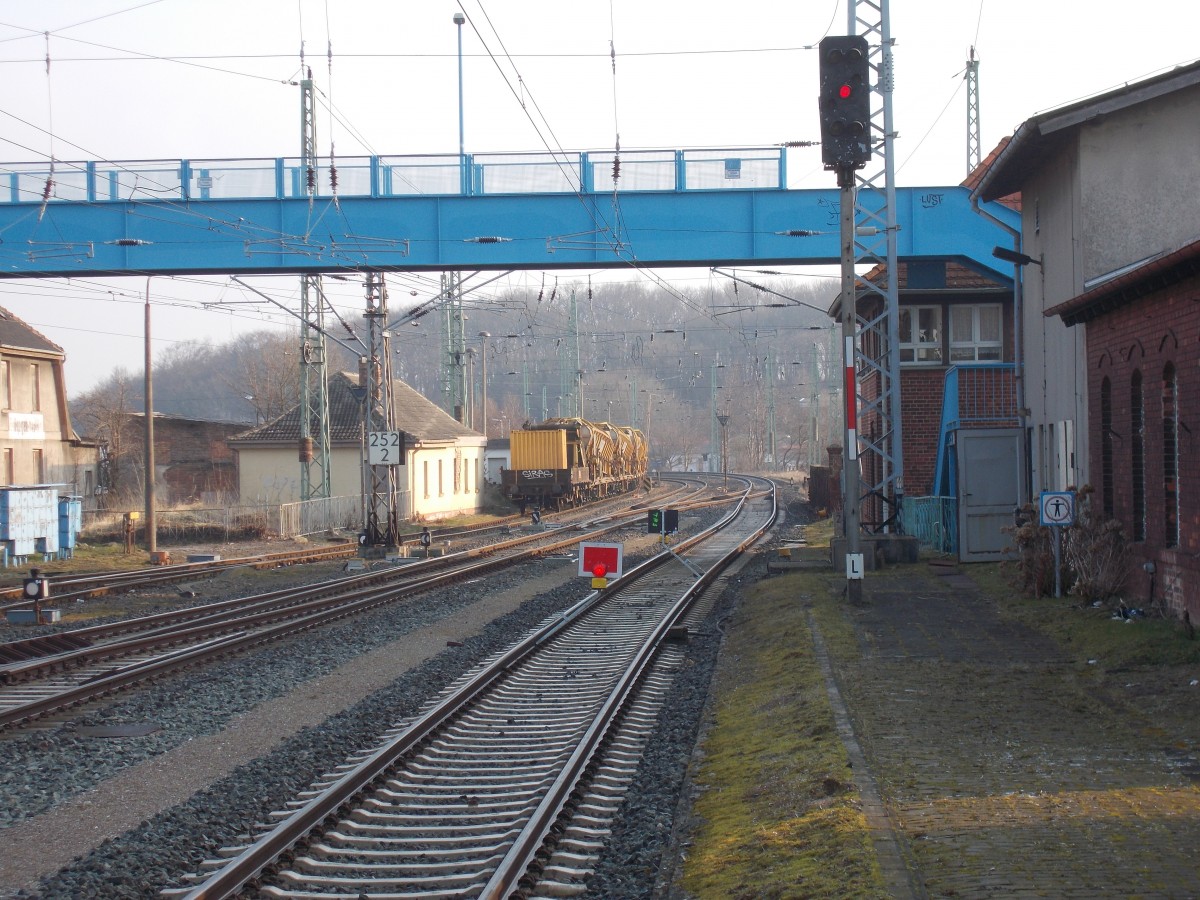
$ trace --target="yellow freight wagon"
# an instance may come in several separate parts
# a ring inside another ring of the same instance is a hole
[[[524,511],[528,506],[557,509],[564,505],[570,506],[639,487],[646,478],[646,442],[640,431],[607,423],[594,423],[578,418],[555,418],[525,429],[515,430],[510,435],[511,467],[501,472],[501,483],[504,493]]]

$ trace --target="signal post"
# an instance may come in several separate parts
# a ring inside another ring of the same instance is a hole
[[[870,71],[867,40],[861,36],[831,36],[820,42],[820,82],[819,105],[823,164],[825,169],[835,171],[840,191],[841,311],[844,368],[843,522],[846,545],[845,562],[847,600],[853,602],[861,600],[864,562],[860,538],[860,516],[861,493],[857,440],[856,336],[857,330],[854,261],[856,189],[854,172],[866,165],[871,155],[870,112]]]

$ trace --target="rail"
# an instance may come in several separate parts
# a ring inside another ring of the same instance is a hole
[[[331,785],[293,811],[273,829],[260,835],[253,843],[191,889],[163,892],[192,899],[229,897],[248,882],[259,877],[271,863],[294,848],[353,797],[390,770],[398,758],[427,739],[438,727],[516,666],[607,599],[612,594],[634,583],[641,573],[672,563],[671,554],[663,553],[632,570],[601,592],[592,594],[510,648],[486,668],[473,675]],[[479,896],[505,896],[528,865],[570,794],[578,775],[587,769],[589,760],[608,729],[619,705],[617,697],[628,696],[650,657],[673,623],[699,591],[695,588],[685,593],[636,654],[635,669],[623,676],[587,731],[585,745],[574,750],[562,773],[496,870],[495,877]],[[719,567],[745,549],[774,519],[776,508],[772,501],[770,520],[720,557]],[[712,528],[679,545],[675,551],[698,542],[728,524],[745,503],[744,495],[736,510]]]

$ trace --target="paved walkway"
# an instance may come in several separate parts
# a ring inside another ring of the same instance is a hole
[[[1143,716],[1128,697],[1112,698],[1053,642],[1019,623],[1002,620],[965,575],[940,577],[924,566],[867,578],[862,604],[844,608],[857,636],[858,656],[830,651],[839,687],[909,865],[914,896],[969,898],[1200,898],[1200,747]]]

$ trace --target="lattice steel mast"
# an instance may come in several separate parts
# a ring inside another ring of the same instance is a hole
[[[301,500],[330,497],[330,433],[326,342],[324,332],[324,299],[321,276],[304,274],[300,282],[300,431],[299,448]],[[310,211],[316,194],[318,166],[316,151],[314,89],[310,71],[301,84],[302,141],[301,154]]]
[[[966,67],[965,78],[967,85],[967,174],[969,175],[980,166],[982,158],[979,80],[979,61],[976,57],[974,48],[972,45]]]
[[[462,424],[467,424],[467,381],[465,330],[465,318],[463,311],[461,272],[447,271],[442,273],[442,296],[448,298],[441,311],[442,336],[443,340],[441,379],[444,409]]]
[[[366,281],[366,310],[364,314],[368,327],[368,355],[360,361],[360,389],[366,388],[363,399],[365,405],[364,428],[368,436],[373,432],[396,432],[392,395],[392,372],[389,333],[384,329],[388,320],[386,285],[382,275],[369,271]],[[368,547],[390,550],[399,546],[397,477],[394,465],[371,465],[365,453],[363,463],[365,536]]]
[[[853,296],[843,296],[843,302],[855,303],[855,297],[877,298],[881,312],[873,316],[857,318],[858,399],[860,405],[859,454],[862,462],[863,526],[876,531],[889,530],[902,531],[903,463],[898,332],[897,221],[893,143],[895,136],[892,105],[893,63],[888,0],[850,0],[848,8],[848,34],[860,34],[868,40],[870,64],[874,73],[872,115],[872,164],[880,167],[856,173],[857,193],[855,212],[855,280]],[[882,285],[863,278],[860,273],[883,266]]]

